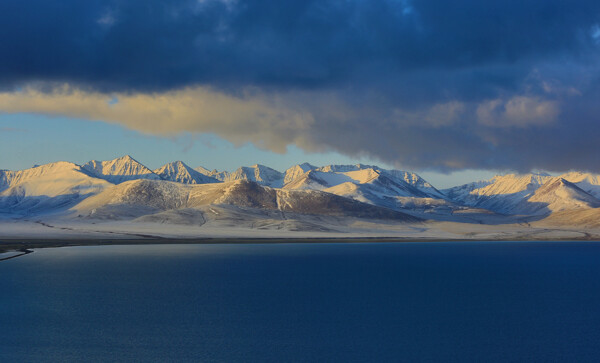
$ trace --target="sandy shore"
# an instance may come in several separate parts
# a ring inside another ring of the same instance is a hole
[[[127,221],[110,221],[102,222],[51,220],[8,220],[0,221],[0,252],[53,247],[118,245],[169,244],[235,244],[332,243],[406,242],[481,241],[600,241],[600,228],[588,228],[584,226],[559,227],[550,225],[531,225],[527,223],[499,224],[483,224],[450,222],[398,223],[364,220],[341,221],[338,225],[330,224],[335,230],[316,230],[302,229],[290,230],[290,226],[278,224],[253,224],[233,223],[228,220],[199,226],[162,223],[143,223]]]
[[[487,242],[550,241],[579,241],[600,242],[598,238],[585,237],[575,238],[517,238],[475,239],[454,239],[383,237],[373,237],[359,238],[355,237],[341,238],[221,238],[146,238],[124,239],[20,239],[0,239],[0,253],[12,251],[19,251],[24,252],[32,249],[82,246],[125,245],[179,244],[281,244],[304,243],[391,243],[424,242]]]

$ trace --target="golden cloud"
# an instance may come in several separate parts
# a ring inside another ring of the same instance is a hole
[[[251,142],[260,147],[284,153],[288,144],[295,143],[303,144],[303,130],[307,130],[314,121],[314,117],[308,112],[291,108],[289,104],[273,97],[265,97],[262,93],[249,91],[239,96],[234,96],[201,87],[189,88],[161,93],[139,94],[116,93],[109,95],[101,93],[84,91],[65,85],[53,87],[48,91],[43,91],[38,87],[27,87],[20,91],[0,93],[0,111],[7,113],[35,113],[103,121],[120,124],[143,133],[158,135],[172,135],[184,132],[215,133],[237,144]]]

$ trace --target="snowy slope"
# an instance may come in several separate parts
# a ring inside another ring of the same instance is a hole
[[[496,176],[490,180],[477,182],[451,188],[443,191],[451,200],[468,206],[487,209],[500,213],[509,214],[514,214],[516,206],[522,201],[530,196],[542,185],[554,177],[547,174],[526,174],[522,175],[514,174],[509,174],[502,176]]]
[[[502,176],[497,176],[487,181],[482,181],[463,185],[444,190],[445,194],[452,200],[458,203],[470,206],[487,209],[501,213],[510,214],[537,214],[550,211],[554,208],[561,210],[568,208],[574,208],[578,205],[581,196],[568,192],[577,189],[584,193],[597,198],[600,197],[600,176],[591,174],[573,172],[554,177],[544,173],[538,174],[510,174]],[[559,190],[564,200],[537,200],[541,194],[534,196],[538,191],[548,198],[549,194],[543,188],[551,185],[555,189],[560,186]],[[534,202],[551,204],[550,209],[532,207]]]
[[[164,180],[187,184],[198,184],[215,183],[219,182],[218,180],[203,174],[193,169],[181,161],[177,161],[166,164],[153,172]]]
[[[104,180],[92,177],[78,165],[68,162],[57,162],[19,171],[3,171],[2,188],[0,194],[0,214],[27,215],[55,212],[67,208],[89,196],[99,193],[112,184]]]
[[[152,171],[128,155],[109,161],[100,161],[92,160],[81,167],[92,175],[106,180],[112,183],[117,184],[130,180],[141,179],[160,180],[160,177]]]
[[[396,210],[403,211],[413,210],[416,211],[427,211],[431,213],[441,213],[446,214],[459,207],[444,199],[438,198],[432,198],[413,191],[404,189],[402,185],[398,185],[384,177],[376,179],[373,183],[365,183],[359,184],[351,182],[343,183],[323,190],[327,192],[354,199],[355,200]]]
[[[547,182],[536,190],[534,194],[519,203],[515,208],[515,213],[527,215],[548,214],[565,210],[588,209],[600,207],[600,200],[581,189],[574,184],[560,177],[554,178]]]
[[[585,173],[577,172],[570,172],[560,175],[559,177],[568,181],[576,185],[583,190],[599,199],[600,197],[600,175],[596,174]]]

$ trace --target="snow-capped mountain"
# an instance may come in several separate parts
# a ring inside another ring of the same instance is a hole
[[[0,171],[0,214],[11,215],[23,215],[54,212],[65,209],[86,198],[100,192],[112,184],[107,181],[90,176],[81,166],[68,162],[57,162],[19,171]]]
[[[417,174],[410,172],[398,170],[389,170],[370,165],[358,164],[354,165],[333,165],[317,168],[316,171],[329,174],[344,175],[351,180],[344,180],[359,184],[372,184],[377,185],[383,189],[390,188],[393,195],[408,197],[413,197],[446,198],[443,194]],[[336,183],[328,186],[332,187],[341,183]]]
[[[241,167],[230,173],[226,171],[210,171],[202,167],[195,168],[199,173],[225,182],[239,180],[245,180],[254,181],[262,185],[289,190],[326,190],[331,193],[352,198],[359,201],[377,205],[382,196],[445,199],[444,195],[415,173],[396,170],[387,170],[374,166],[361,164],[351,165],[330,165],[322,167],[314,166],[308,163],[303,163],[289,168],[283,173],[263,165],[258,164],[248,167]],[[335,188],[345,183],[350,183],[356,185],[363,185],[361,193],[344,193],[350,186]],[[363,197],[368,193],[371,197]],[[395,203],[387,203],[388,207]],[[372,197],[377,194],[378,198]]]
[[[198,184],[217,183],[219,180],[199,172],[193,169],[181,161],[177,161],[168,163],[155,170],[154,173],[164,180],[187,184]]]
[[[397,210],[405,210],[407,203],[413,207],[418,204],[420,209],[439,206],[438,200],[444,205],[449,206],[444,195],[415,173],[396,170],[387,170],[375,166],[360,164],[354,165],[332,165],[316,168],[311,168],[302,174],[298,172],[304,169],[298,166],[292,169],[297,176],[293,179],[289,177],[283,188],[293,190],[302,189],[307,190],[320,190],[370,204],[383,206]],[[305,169],[307,164],[303,164]]]
[[[483,223],[493,217],[498,224],[504,218],[509,222],[544,218],[556,222],[556,214],[577,224],[577,215],[589,221],[595,214],[586,210],[600,210],[600,175],[572,172],[557,176],[546,174],[509,174],[440,191],[415,173],[397,170],[389,170],[370,165],[331,165],[319,167],[306,163],[292,166],[283,173],[260,164],[239,168],[233,172],[210,171],[201,167],[194,170],[181,161],[169,163],[153,171],[128,156],[108,161],[92,161],[81,166],[67,162],[57,162],[19,171],[0,170],[0,215],[11,218],[39,215],[74,215],[95,218],[136,218],[150,215],[152,220],[177,219],[189,211],[197,223],[209,208],[233,208],[237,210],[230,218],[246,218],[248,213],[237,209],[250,208],[255,221],[278,213],[365,218],[404,218],[407,214],[423,218],[470,223]],[[168,213],[158,218],[155,213]],[[277,218],[287,220],[280,214]]]
[[[140,179],[160,180],[161,178],[151,170],[134,159],[131,156],[127,155],[116,159],[108,161],[100,161],[92,160],[81,167],[92,175],[99,178],[104,179],[112,183],[116,184],[131,180]]]

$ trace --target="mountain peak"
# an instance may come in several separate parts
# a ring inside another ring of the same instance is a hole
[[[126,155],[119,157],[111,161],[118,161],[133,162],[137,162],[134,158],[127,154]]]
[[[158,169],[154,170],[156,174],[156,170],[161,170],[167,168],[183,168],[192,170],[192,168],[190,167],[182,161],[178,160],[179,161],[175,161],[167,163]]]
[[[553,192],[560,188],[566,188],[571,189],[579,193],[583,193],[588,194],[583,190],[573,183],[561,177],[557,177],[552,179],[543,185],[538,189],[534,195],[546,194],[550,192]]]
[[[168,164],[171,164],[176,165],[180,167],[190,168],[191,169],[187,164],[180,160],[175,161]]]
[[[129,154],[115,159],[107,161],[99,161],[93,160],[83,165],[82,168],[94,176],[108,181],[117,184],[130,180],[137,179],[147,179],[160,180],[159,176],[155,174],[148,168],[134,159]]]
[[[284,173],[284,178],[283,185],[287,185],[297,179],[305,173],[314,169],[316,169],[316,167],[306,162],[301,164],[295,165],[287,169]]]
[[[162,179],[186,184],[199,184],[216,183],[218,180],[193,169],[183,162],[181,161],[176,161],[165,164],[153,172],[162,178]]]
[[[304,172],[314,169],[317,169],[317,167],[307,162],[305,162],[303,163],[294,165],[286,170],[286,172],[289,170],[301,170]]]
[[[256,164],[250,166],[249,168],[262,170],[266,170],[273,171],[279,173],[281,173],[280,172],[270,167],[266,166],[265,165],[256,163]]]

